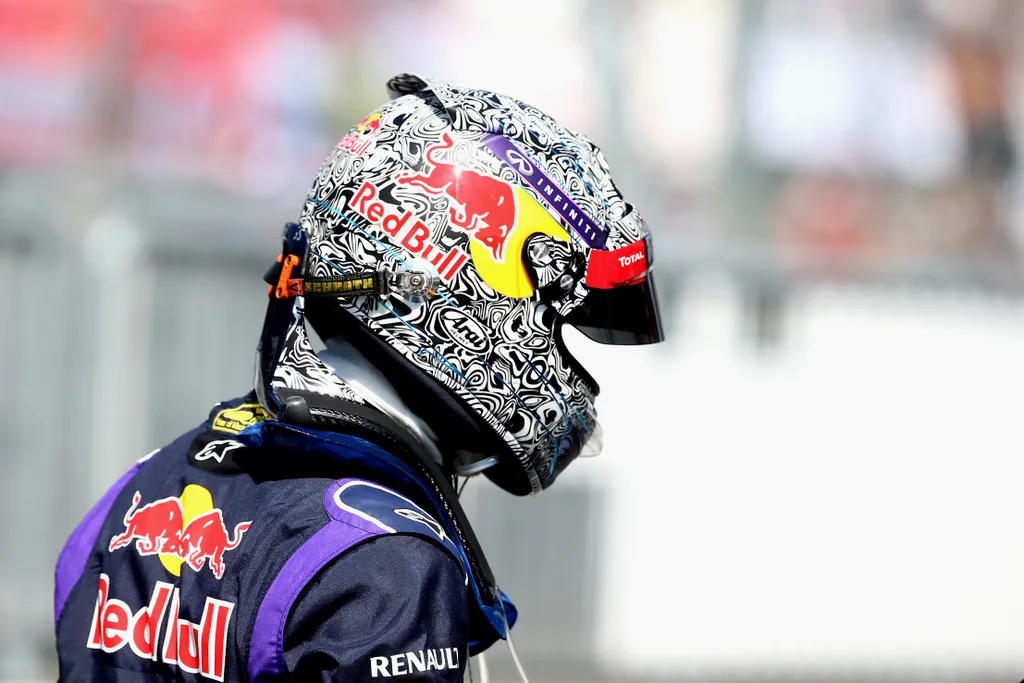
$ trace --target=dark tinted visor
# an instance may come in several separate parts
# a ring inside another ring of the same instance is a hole
[[[652,271],[648,271],[643,279],[631,284],[622,285],[608,289],[591,288],[582,304],[567,315],[564,320],[591,339],[600,343],[618,345],[636,345],[663,342],[664,337]]]

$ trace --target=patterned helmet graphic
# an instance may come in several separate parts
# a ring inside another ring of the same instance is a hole
[[[495,481],[515,493],[537,492],[549,486],[571,461],[601,441],[595,405],[597,384],[564,347],[560,327],[566,322],[601,343],[637,344],[661,341],[662,334],[652,274],[651,238],[643,218],[620,196],[601,151],[591,142],[530,105],[493,92],[461,88],[403,73],[387,83],[393,99],[358,123],[326,158],[306,199],[300,225],[308,241],[308,257],[303,265],[304,294],[340,293],[334,301],[415,368],[441,386],[499,438],[506,451],[497,454],[507,473],[511,462],[520,482]],[[292,327],[273,371],[273,385],[354,398],[310,352],[302,330],[303,300],[297,295]]]

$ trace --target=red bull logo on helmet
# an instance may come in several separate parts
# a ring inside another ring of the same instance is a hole
[[[370,149],[374,142],[375,138],[381,127],[381,117],[379,112],[368,116],[359,121],[353,130],[338,142],[337,147],[350,152],[355,155],[360,156]]]
[[[438,160],[436,154],[455,146],[451,137],[447,132],[442,135],[442,141],[426,150],[425,156],[432,168],[426,174],[402,173],[395,177],[397,183],[414,187],[434,196],[448,195],[449,201],[448,211],[450,224],[454,227],[469,233],[489,250],[495,261],[504,261],[505,244],[516,223],[517,209],[516,196],[510,184],[495,177]]]
[[[410,210],[402,212],[400,208],[389,204],[380,199],[378,186],[369,181],[364,181],[348,205],[357,213],[381,230],[398,245],[404,248],[414,256],[426,259],[433,264],[442,280],[449,283],[470,258],[462,249],[455,247],[448,251],[443,250],[436,244],[431,229],[420,220],[414,219]]]
[[[123,601],[112,597],[109,575],[100,574],[97,598],[86,647],[112,653],[128,646],[139,658],[166,663],[177,667],[182,671],[218,681],[224,681],[226,665],[226,649],[230,624],[234,603],[207,597],[200,622],[195,624],[179,617],[179,590],[169,583],[156,581],[148,604],[135,612]]]
[[[533,234],[543,233],[568,242],[569,236],[550,214],[521,186],[484,173],[443,161],[441,155],[455,147],[451,134],[444,132],[440,142],[426,149],[426,171],[422,173],[407,172],[396,174],[395,179],[397,185],[447,199],[447,225],[470,235],[469,250],[473,265],[481,279],[494,290],[506,296],[519,298],[533,296],[533,284],[521,257],[524,241]]]
[[[142,496],[138,491],[134,494],[132,504],[123,518],[125,531],[112,537],[107,550],[113,552],[134,544],[137,552],[142,556],[157,555],[166,569],[175,576],[180,576],[181,566],[186,563],[193,571],[200,572],[207,563],[215,578],[222,579],[225,569],[224,554],[238,547],[252,522],[247,521],[236,524],[232,533],[225,524],[222,511],[212,506],[212,497],[207,489],[196,485],[188,485],[180,497],[167,497],[140,506]]]
[[[495,291],[507,296],[519,298],[533,296],[533,284],[520,255],[525,241],[532,234],[543,233],[564,241],[571,239],[564,229],[524,188],[492,176],[443,161],[439,156],[455,146],[451,134],[443,133],[441,141],[426,150],[426,173],[400,172],[395,175],[396,188],[407,188],[433,196],[447,198],[446,225],[469,236],[469,253],[456,246],[446,251],[438,246],[437,225],[430,226],[414,217],[412,211],[383,200],[379,184],[365,180],[347,203],[347,207],[368,221],[373,229],[396,246],[432,263],[443,281],[450,282],[471,259],[480,278]]]
[[[378,112],[365,117],[358,122],[355,129],[360,132],[376,134],[381,129],[381,116]]]

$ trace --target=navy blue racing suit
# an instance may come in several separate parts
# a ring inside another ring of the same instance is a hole
[[[97,503],[71,535],[57,561],[55,593],[55,625],[61,681],[370,681],[387,678],[402,681],[461,681],[469,654],[482,651],[496,639],[494,614],[482,615],[466,554],[441,505],[388,475],[388,452],[365,439],[316,432],[270,421],[252,395],[216,406],[205,423],[134,465]]]

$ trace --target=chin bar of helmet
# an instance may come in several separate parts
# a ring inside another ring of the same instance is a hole
[[[392,294],[425,299],[437,295],[438,279],[435,274],[425,271],[407,269],[398,271],[368,271],[332,278],[292,277],[294,269],[300,263],[297,255],[278,256],[277,263],[267,275],[268,295],[279,300],[299,296],[351,297],[372,296],[383,299]]]

